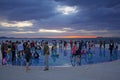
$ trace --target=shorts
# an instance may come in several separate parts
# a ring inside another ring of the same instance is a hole
[[[30,61],[30,57],[27,57],[26,55],[26,62],[29,62]]]

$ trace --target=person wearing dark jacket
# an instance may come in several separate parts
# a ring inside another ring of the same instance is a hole
[[[29,65],[30,57],[31,59],[31,54],[29,45],[27,44],[25,48],[25,52],[26,64],[26,71],[30,70]]]
[[[16,54],[16,45],[13,41],[12,45],[12,49],[11,47],[12,53],[12,63],[13,65],[16,58],[15,56]]]
[[[2,43],[1,47],[2,59],[2,63],[3,65],[3,60],[5,56],[4,53],[4,43]]]
[[[45,67],[44,71],[49,70],[48,62],[49,54],[49,49],[48,42],[45,42],[44,46],[44,50],[45,60]]]

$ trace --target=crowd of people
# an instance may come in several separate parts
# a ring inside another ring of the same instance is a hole
[[[30,59],[33,58],[39,58],[39,55],[36,51],[36,49],[41,49],[39,50],[43,49],[44,53],[41,53],[45,55],[45,65],[46,65],[44,70],[48,70],[48,59],[49,51],[48,42],[46,41],[41,41],[41,43],[36,42],[32,41],[30,43],[29,39],[28,41],[25,41],[21,40],[23,41],[18,41],[14,42],[6,40],[7,41],[2,42],[1,47],[2,59],[2,63],[3,65],[8,64],[9,64],[11,61],[13,65],[16,65],[17,63],[16,64],[16,59],[20,59],[21,60],[20,62],[25,59],[26,63],[26,70],[30,70],[29,65]],[[22,63],[19,64],[20,66]]]
[[[24,59],[26,63],[26,70],[27,70],[31,69],[29,67],[31,57],[32,58],[39,58],[41,54],[45,56],[44,60],[45,58],[45,66],[44,71],[49,70],[49,55],[51,55],[51,57],[59,57],[59,53],[58,55],[57,50],[58,48],[65,51],[67,50],[67,46],[70,45],[71,54],[70,59],[72,66],[79,65],[81,65],[81,57],[85,56],[85,61],[87,62],[86,56],[93,57],[94,50],[93,52],[92,49],[94,49],[95,45],[95,42],[93,41],[82,41],[84,40],[76,41],[71,40],[67,41],[62,40],[56,41],[58,40],[52,40],[52,42],[44,41],[46,40],[38,41],[29,41],[31,40],[23,41],[25,40],[20,41],[16,41],[6,40],[7,41],[2,41],[1,44],[2,61],[2,63],[3,65],[8,64],[11,62],[12,62],[12,65],[16,65],[17,63],[16,64],[16,59],[20,58],[20,60]],[[117,55],[118,47],[118,43],[111,41],[109,43],[109,50],[110,56],[110,60],[112,60],[113,52],[116,53],[116,57]],[[102,45],[104,49],[105,47],[106,49],[106,41],[102,41],[102,40],[98,42],[100,50],[102,49]],[[52,46],[50,50],[49,43],[52,43]],[[37,52],[37,50],[40,50],[40,52]],[[55,58],[52,59],[55,61]],[[19,66],[21,64],[20,62]]]

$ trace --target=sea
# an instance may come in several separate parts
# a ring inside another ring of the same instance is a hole
[[[44,40],[50,42],[54,41],[52,40],[60,41],[58,40],[68,41],[69,43],[70,40],[77,41],[83,40],[84,41],[94,41],[94,43],[99,43],[100,40],[105,41],[107,42],[105,43],[109,43],[110,39],[111,40],[120,44],[120,37],[114,37],[106,38],[108,37],[102,38],[104,37],[99,37],[97,38],[0,38],[0,43],[3,41],[9,40],[14,41],[20,41],[24,40],[24,41],[28,40],[33,41],[40,41]]]

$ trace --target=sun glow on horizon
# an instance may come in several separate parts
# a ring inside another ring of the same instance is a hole
[[[93,35],[89,36],[85,35],[87,36],[16,36],[16,38],[66,38],[70,39],[77,38],[97,38],[99,36],[93,36],[95,35],[91,36]],[[19,33],[17,34],[21,34],[23,33]],[[29,33],[29,32],[28,31],[28,33]],[[30,33],[31,33],[31,32],[30,31]]]
[[[46,36],[43,38],[97,38],[97,36]]]

